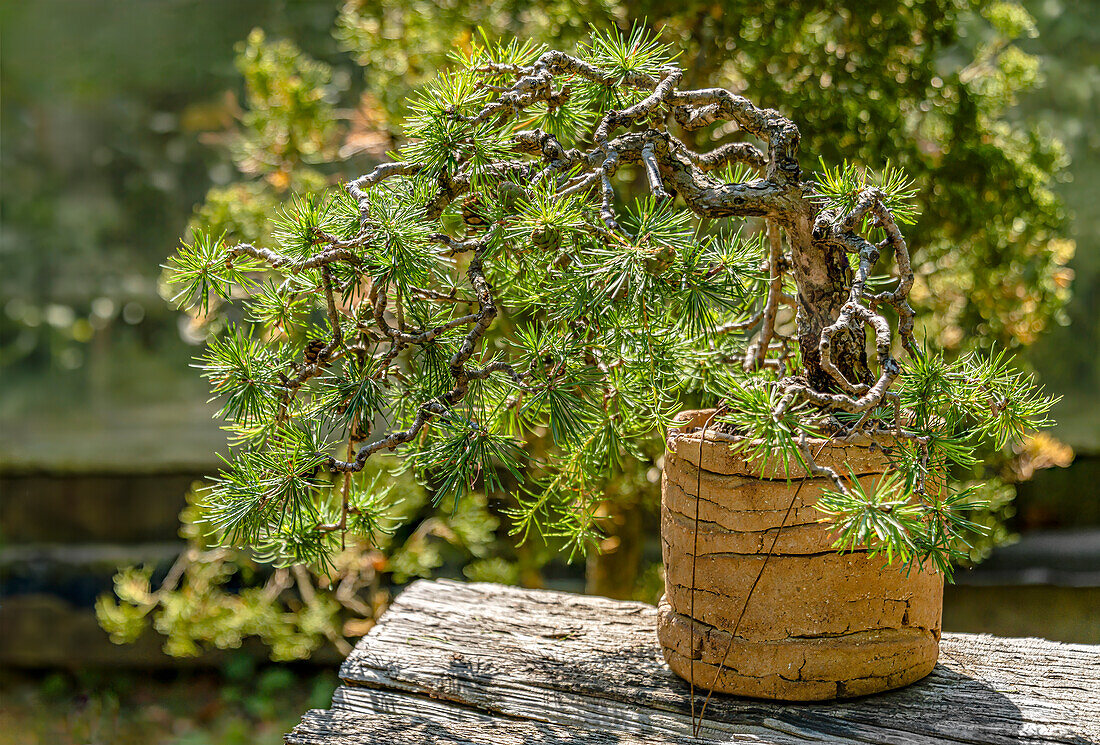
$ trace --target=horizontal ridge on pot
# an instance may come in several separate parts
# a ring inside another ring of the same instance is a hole
[[[813,700],[860,695],[890,689],[916,681],[931,671],[938,655],[943,577],[936,570],[889,565],[884,557],[859,550],[838,554],[833,547],[835,534],[814,505],[831,483],[792,464],[788,480],[773,463],[762,468],[729,449],[735,438],[708,430],[705,443],[699,431],[712,411],[681,413],[677,429],[670,429],[662,483],[662,545],[665,568],[665,595],[660,606],[658,636],[669,664],[676,673],[702,687],[748,696],[794,700]],[[846,473],[854,471],[868,488],[889,468],[886,455],[877,443],[864,439],[811,446],[819,463]]]
[[[697,621],[692,625],[688,617],[674,612],[666,598],[658,605],[658,627],[665,658],[672,670],[687,680],[692,671],[689,655],[693,630],[694,636],[696,685],[718,691],[759,698],[810,701],[866,695],[910,684],[930,674],[938,655],[938,635],[926,629],[911,628],[864,631],[844,635],[770,641],[751,641]]]

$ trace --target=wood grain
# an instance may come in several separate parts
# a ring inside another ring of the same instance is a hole
[[[656,609],[646,604],[553,592],[444,581],[419,581],[403,592],[381,622],[362,640],[340,669],[345,685],[337,691],[331,711],[311,711],[286,740],[295,745],[358,745],[368,743],[602,743],[681,742],[691,740],[689,687],[666,668],[655,637]],[[888,743],[896,745],[1054,743],[1100,743],[1100,646],[1062,644],[1036,639],[1011,639],[944,633],[939,664],[931,675],[908,688],[867,698],[824,704],[778,704],[714,695],[698,742],[751,743]]]

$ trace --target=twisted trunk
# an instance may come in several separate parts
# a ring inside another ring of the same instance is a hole
[[[821,364],[821,339],[823,330],[836,321],[849,296],[854,276],[847,252],[837,241],[815,238],[812,230],[819,211],[811,199],[812,185],[800,181],[797,168],[769,168],[769,178],[741,184],[720,184],[709,179],[681,152],[661,137],[655,140],[660,176],[679,193],[693,213],[710,218],[740,216],[766,217],[775,220],[785,231],[790,249],[791,266],[798,289],[798,339],[805,376],[811,387],[822,392],[841,392],[838,384]],[[831,339],[832,358],[838,370],[852,383],[870,385],[875,379],[868,365],[865,330],[860,327],[839,332]],[[619,158],[624,162],[637,162],[645,135],[638,135],[635,140],[624,136],[621,140],[632,147],[622,147]]]
[[[820,345],[823,330],[837,320],[842,308],[848,300],[853,280],[853,272],[847,253],[835,243],[816,240],[812,234],[812,206],[804,199],[803,205],[785,225],[791,250],[792,269],[798,288],[797,334],[806,378],[812,387],[823,392],[839,391],[837,383],[822,366]],[[841,373],[852,383],[870,385],[875,379],[869,367],[866,349],[866,335],[863,325],[855,329],[846,329],[834,336],[831,342],[833,360]]]

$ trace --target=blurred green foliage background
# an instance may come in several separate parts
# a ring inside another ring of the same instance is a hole
[[[921,184],[922,218],[909,236],[921,282],[912,297],[931,320],[920,331],[954,350],[1003,342],[1023,354],[1053,391],[1064,395],[1056,434],[1087,458],[1100,450],[1100,235],[1100,132],[1096,127],[1100,80],[1100,3],[1036,0],[1013,3],[942,0],[849,3],[761,0],[616,3],[609,0],[466,0],[461,2],[338,0],[125,0],[1,0],[0,5],[0,164],[0,377],[0,474],[208,473],[225,439],[211,419],[204,382],[187,365],[204,337],[200,322],[175,312],[163,299],[159,266],[191,224],[262,242],[267,219],[284,199],[362,173],[397,145],[407,92],[432,77],[453,47],[468,44],[480,25],[490,37],[527,36],[569,49],[592,24],[626,26],[643,19],[683,49],[691,86],[726,86],[791,116],[802,129],[805,171],[849,159],[878,168],[889,157]],[[390,583],[443,570],[470,578],[533,584],[545,581],[549,550],[511,548],[488,501],[479,497],[457,511],[431,509],[421,489],[410,484],[406,506],[420,517],[380,553],[348,552],[334,581],[266,572],[242,552],[218,552],[185,524],[192,552],[180,586],[157,595],[166,566],[122,576],[121,604],[102,603],[100,617],[118,640],[135,638],[152,619],[178,653],[238,644],[263,624],[276,657],[302,657],[365,632]],[[655,469],[645,465],[608,489],[606,557],[588,566],[589,589],[648,598],[661,580],[638,538],[652,520]],[[94,684],[60,676],[49,691],[9,695],[5,719],[51,732],[27,713],[44,701],[75,701]],[[1038,514],[1052,524],[1100,519],[1098,504],[1073,502],[1083,483],[1063,475]],[[1066,458],[1064,450],[1049,443],[1000,470],[1008,482]],[[104,714],[88,740],[121,741],[117,712]],[[220,719],[193,742],[235,742],[232,722]],[[125,686],[95,704],[125,711],[135,692]],[[276,686],[277,694],[305,700],[315,693],[309,681]],[[229,670],[229,689],[271,673]],[[244,718],[267,722],[275,713],[247,704]],[[330,601],[342,581],[355,592],[353,603]],[[9,521],[1,527],[4,545],[20,542]],[[133,714],[129,733],[151,725]]]
[[[527,2],[399,3],[249,0],[224,5],[185,0],[148,3],[52,0],[0,5],[4,37],[3,155],[1,364],[7,385],[0,412],[3,461],[74,467],[88,463],[143,468],[142,457],[196,464],[218,443],[200,406],[201,383],[185,369],[196,339],[157,294],[158,266],[177,241],[198,203],[200,221],[244,237],[259,230],[260,218],[285,197],[363,171],[395,143],[407,92],[435,72],[453,45],[467,43],[479,24],[492,36],[518,34],[570,47],[588,24],[626,23],[642,17],[682,47],[693,85],[723,84],[783,110],[802,124],[806,169],[847,158],[874,165],[892,156],[922,182],[924,214],[912,237],[925,281],[916,294],[941,320],[927,331],[951,348],[998,339],[1017,346],[1043,341],[1031,357],[1052,387],[1070,394],[1059,417],[1075,446],[1100,447],[1100,425],[1087,426],[1100,373],[1096,360],[1097,242],[1095,143],[1097,3],[1030,0],[1021,16],[1012,4],[959,2],[861,3],[846,12],[821,2],[671,3],[648,0],[629,9],[612,2]],[[128,442],[127,453],[78,435],[95,425],[124,439],[143,421],[153,432],[175,418],[174,445]],[[308,97],[277,90],[279,75],[299,74]],[[236,47],[256,27],[267,35],[253,37],[235,63]],[[1073,271],[1078,275],[1074,300],[1063,312]]]

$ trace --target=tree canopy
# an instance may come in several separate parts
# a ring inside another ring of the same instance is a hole
[[[637,12],[678,50],[687,85],[720,85],[796,120],[802,131],[799,167],[807,173],[851,163],[854,175],[900,167],[913,182],[916,223],[905,228],[913,253],[913,305],[924,312],[915,336],[956,352],[1000,341],[1010,346],[1026,346],[1059,313],[1068,296],[1067,262],[1074,247],[1062,237],[1065,217],[1050,189],[1065,163],[1058,145],[1045,129],[1016,123],[1007,115],[1014,98],[1038,82],[1035,60],[1020,51],[1018,42],[1034,32],[1029,18],[1016,3],[911,2],[849,11],[820,3],[711,5],[648,3]],[[268,219],[291,194],[306,194],[370,170],[385,151],[407,143],[400,126],[413,113],[405,103],[412,92],[455,63],[447,58],[455,48],[467,54],[494,38],[522,38],[568,46],[588,34],[588,25],[631,27],[614,4],[565,2],[533,8],[521,3],[410,4],[397,8],[379,3],[347,2],[339,14],[335,35],[363,65],[363,77],[350,85],[358,98],[346,98],[347,72],[310,59],[285,42],[272,42],[256,31],[242,47],[238,64],[246,82],[248,116],[242,117],[230,138],[244,180],[212,190],[192,226],[209,237],[274,246],[277,225]],[[968,356],[954,362],[935,356],[922,385],[969,376],[978,362]],[[717,125],[683,136],[698,152],[745,140],[740,132]],[[616,184],[625,203],[649,190],[643,169],[623,169]],[[200,314],[215,333],[222,321]],[[754,261],[767,250],[759,234]],[[556,240],[553,230],[540,233],[540,241]],[[448,217],[457,225],[462,205]],[[310,140],[293,133],[323,133]],[[293,354],[307,351],[300,338]]]
[[[181,304],[206,317],[243,292],[246,316],[212,339],[201,365],[240,448],[202,504],[227,541],[259,545],[280,563],[326,560],[333,536],[351,532],[371,540],[385,521],[384,484],[357,480],[372,454],[400,449],[435,486],[437,498],[460,497],[476,486],[500,493],[503,473],[520,483],[512,532],[561,538],[572,555],[597,540],[594,516],[603,484],[691,394],[719,402],[738,449],[829,477],[836,486],[829,509],[862,525],[859,540],[907,560],[929,558],[949,571],[956,513],[972,506],[949,486],[950,468],[971,466],[983,435],[1000,447],[1042,423],[1052,403],[999,357],[945,362],[915,342],[911,255],[899,225],[915,220],[914,183],[889,165],[879,174],[844,163],[808,181],[800,174],[800,130],[789,118],[721,88],[686,89],[672,49],[638,26],[628,33],[594,30],[575,56],[517,39],[473,46],[410,100],[409,143],[389,162],[327,194],[299,196],[274,219],[273,248],[198,234],[172,257],[167,268]],[[912,509],[877,510],[884,498],[848,485],[847,475],[814,463],[807,435],[852,436],[890,432],[899,479],[879,486]],[[753,138],[697,153],[676,136],[726,123]],[[626,202],[614,187],[622,171],[642,173],[650,194]],[[529,457],[529,441],[547,430],[554,449],[542,459]],[[903,371],[884,309],[892,309],[908,361]],[[892,255],[895,277],[871,276],[886,250]],[[875,361],[868,361],[868,331],[874,334]]]

